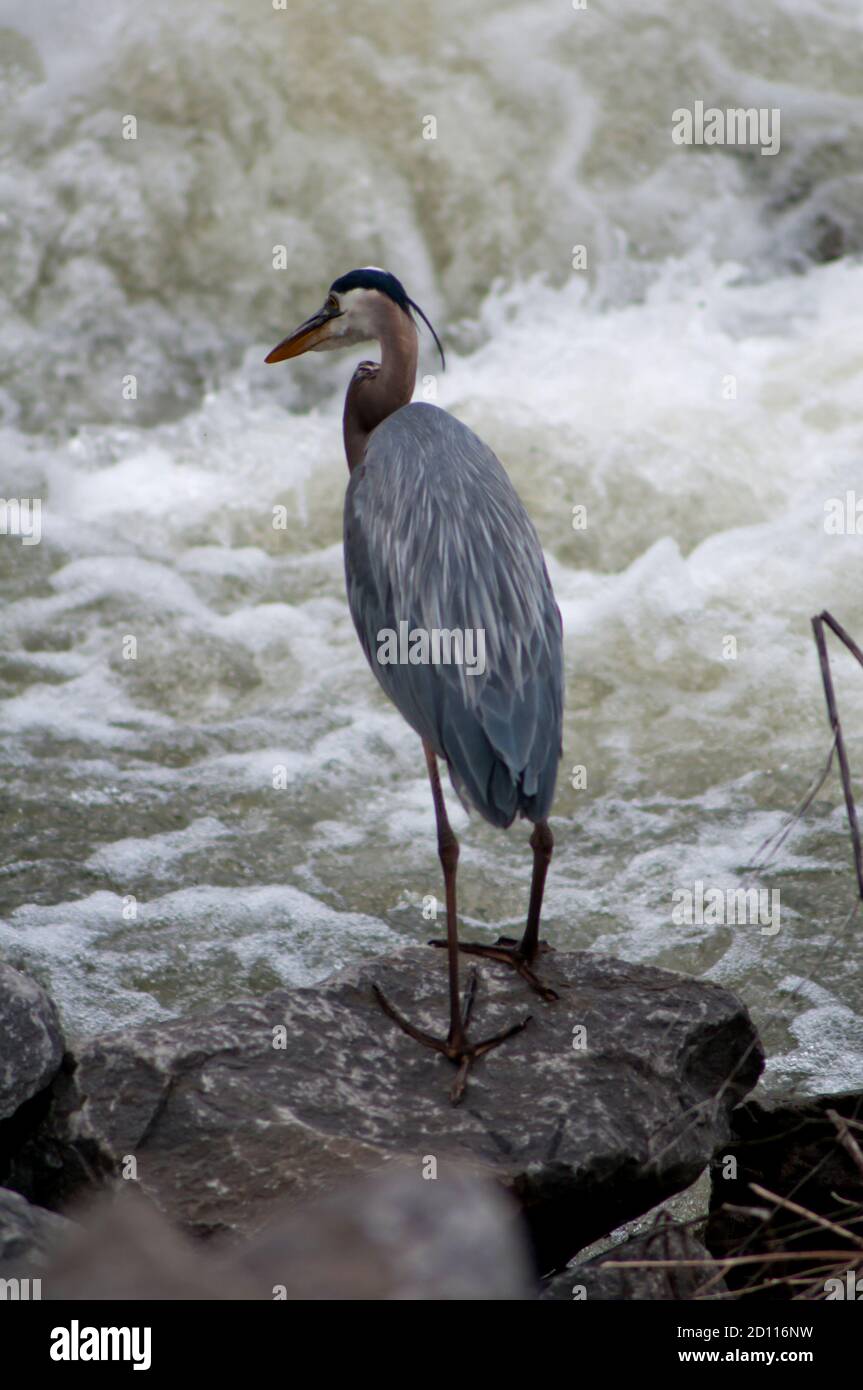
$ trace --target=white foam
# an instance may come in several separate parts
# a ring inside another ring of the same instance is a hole
[[[810,255],[827,235],[842,249],[863,245],[856,12],[817,0],[786,0],[756,22],[745,0],[711,8],[620,3],[613,26],[600,11],[477,1],[467,27],[458,0],[442,0],[436,25],[370,13],[346,51],[352,86],[333,95],[326,135],[295,119],[332,86],[328,56],[353,21],[346,3],[308,12],[301,34],[278,12],[202,11],[188,0],[10,12],[20,86],[7,111],[12,165],[4,180],[3,451],[6,494],[43,498],[43,544],[26,552],[4,537],[1,726],[9,748],[9,794],[36,836],[19,851],[41,864],[38,893],[20,867],[2,881],[12,898],[2,938],[8,954],[48,973],[76,1027],[149,1016],[277,981],[307,981],[368,950],[428,936],[421,903],[441,885],[419,743],[375,686],[357,644],[343,592],[341,400],[354,358],[331,353],[267,369],[263,353],[317,305],[331,280],[371,255],[393,269],[449,341],[437,397],[497,448],[538,524],[566,626],[568,707],[546,925],[551,938],[711,975],[779,1017],[787,1001],[781,982],[795,966],[816,971],[826,997],[805,1003],[776,1074],[844,1075],[840,1034],[863,1010],[859,972],[823,948],[849,905],[848,846],[834,781],[783,847],[771,878],[784,892],[780,935],[670,922],[671,891],[697,878],[740,887],[755,847],[779,825],[825,757],[828,737],[808,619],[826,605],[861,639],[859,537],[825,534],[824,503],[860,486],[862,265],[852,255],[817,265]],[[524,825],[502,836],[449,801],[462,842],[461,909],[476,930],[519,926],[526,908],[530,862]],[[782,104],[784,148],[779,157],[673,147],[669,113],[699,90],[719,104]],[[847,657],[836,656],[837,689],[855,768],[860,764],[863,678]],[[384,96],[395,113],[370,140],[359,137],[356,114]],[[119,139],[120,108],[140,113],[138,142]],[[421,140],[420,106],[438,116],[438,141]],[[144,905],[135,930],[120,914],[129,893]],[[588,245],[588,271],[570,269],[573,244]],[[276,245],[290,247],[286,271],[271,270]],[[569,785],[575,764],[588,767],[587,790]],[[137,402],[120,395],[128,372],[137,375]],[[577,504],[587,506],[587,530],[570,525]]]

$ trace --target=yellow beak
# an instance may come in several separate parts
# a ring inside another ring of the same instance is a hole
[[[330,320],[333,316],[331,312],[324,308],[310,318],[291,334],[279,343],[265,358],[265,363],[274,364],[298,356],[310,350],[328,337]]]

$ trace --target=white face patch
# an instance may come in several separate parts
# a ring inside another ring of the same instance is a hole
[[[384,297],[377,289],[355,288],[337,295],[342,312],[341,316],[330,321],[328,336],[319,348],[343,347],[378,338],[382,321],[382,310]]]

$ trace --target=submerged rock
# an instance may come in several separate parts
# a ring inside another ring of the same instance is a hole
[[[760,1048],[746,1009],[723,988],[671,973],[585,953],[556,953],[543,959],[543,973],[562,996],[556,1004],[543,1004],[507,967],[482,963],[472,1031],[480,1039],[532,1013],[531,1026],[477,1063],[460,1107],[448,1104],[452,1065],[409,1039],[381,1012],[371,993],[373,980],[420,1027],[440,1034],[446,1030],[446,970],[438,951],[412,948],[345,971],[318,985],[224,1005],[207,1013],[97,1038],[81,1050],[75,1071],[57,1078],[51,1109],[22,1163],[37,1187],[76,1175],[124,1168],[171,1218],[190,1232],[248,1234],[261,1228],[284,1203],[303,1204],[394,1158],[415,1172],[444,1177],[465,1165],[511,1190],[526,1216],[540,1269],[559,1267],[581,1247],[692,1182],[728,1135],[728,1112],[753,1085],[763,1064]],[[51,1154],[53,1170],[39,1172],[39,1154]]]
[[[58,1071],[64,1053],[64,1042],[56,1007],[48,995],[36,982],[4,963],[0,963],[0,1122],[10,1117],[25,1103],[46,1087]]]

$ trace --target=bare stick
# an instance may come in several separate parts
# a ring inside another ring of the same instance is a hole
[[[826,610],[811,620],[820,662],[822,678],[829,717],[834,736],[852,841],[859,896],[863,900],[863,851],[856,809],[852,791],[850,769],[838,712],[824,633],[824,625],[827,624],[863,666],[863,652]]]
[[[765,1264],[790,1261],[808,1261],[812,1259],[823,1259],[842,1263],[843,1268],[847,1266],[849,1259],[853,1258],[852,1252],[828,1250],[826,1251],[788,1252],[784,1251],[740,1256],[731,1256],[712,1258],[669,1260],[604,1260],[598,1267],[605,1269],[690,1268],[713,1268],[717,1266],[732,1268],[745,1264],[761,1263]]]
[[[828,1108],[825,1113],[837,1129],[840,1142],[849,1154],[861,1173],[863,1173],[863,1152],[856,1140],[851,1133],[845,1119],[834,1110]]]
[[[857,1236],[842,1226],[830,1221],[811,1210],[776,1194],[756,1183],[749,1183],[750,1188],[757,1195],[773,1202],[785,1209],[805,1218],[819,1226],[832,1232],[849,1241],[859,1249],[863,1249],[863,1238]]]
[[[753,857],[752,863],[748,867],[754,871],[760,871],[767,867],[778,851],[793,828],[809,808],[816,796],[823,786],[831,770],[834,753],[836,749],[836,741],[834,737],[824,768],[821,773],[814,781],[794,811],[789,814],[778,830],[761,844]],[[767,851],[764,859],[760,858]]]
[[[819,616],[822,620],[839,638],[856,659],[861,666],[863,666],[863,651],[854,641],[847,632],[828,611],[824,610]]]

